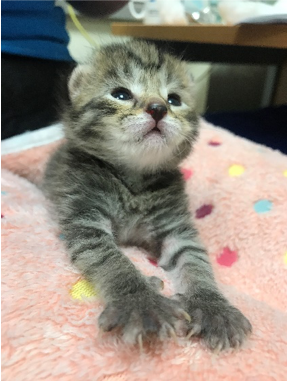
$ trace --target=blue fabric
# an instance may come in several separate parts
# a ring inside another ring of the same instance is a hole
[[[1,1],[1,27],[2,37],[1,52],[45,59],[67,61],[73,61],[68,51],[67,46],[69,41],[69,37],[65,28],[65,16],[64,12],[60,7],[56,7],[53,1],[8,1]]]
[[[281,106],[264,108],[255,111],[241,112],[231,112],[211,113],[204,115],[205,119],[211,123],[229,130],[237,135],[241,136],[253,141],[281,151],[287,155],[287,130],[286,126],[287,114],[287,108],[286,104]]]

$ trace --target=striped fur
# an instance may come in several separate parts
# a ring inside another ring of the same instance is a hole
[[[223,297],[216,286],[206,251],[201,245],[190,217],[182,178],[178,168],[180,161],[188,155],[199,131],[192,92],[192,81],[185,64],[158,49],[153,45],[138,41],[131,41],[107,46],[96,52],[88,63],[75,69],[69,82],[70,102],[64,113],[65,132],[67,140],[53,156],[47,168],[44,185],[45,192],[55,207],[71,260],[89,280],[97,286],[106,305],[105,309],[99,319],[99,326],[107,332],[121,326],[125,342],[133,343],[155,333],[161,338],[173,335],[176,328],[187,330],[191,334],[202,335],[209,348],[218,349],[239,346],[251,329],[249,321]],[[142,247],[157,258],[160,264],[175,280],[178,291],[177,300],[164,297],[158,291],[159,282],[142,275],[120,250],[120,245],[135,245]],[[148,104],[155,99],[165,103],[168,112],[158,123],[161,133],[148,134],[155,125],[155,120],[145,111]],[[113,89],[126,88],[131,92],[132,98],[124,101],[113,97]],[[167,100],[169,94],[177,94],[181,100],[181,105],[170,105]],[[186,310],[191,317],[191,323],[184,323],[184,319],[189,319]]]

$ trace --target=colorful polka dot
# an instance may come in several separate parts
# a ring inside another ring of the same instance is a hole
[[[284,170],[283,172],[283,176],[286,177],[287,177],[287,170]]]
[[[157,267],[158,267],[158,264],[156,260],[152,258],[148,258],[149,262],[153,265]]]
[[[221,144],[221,142],[212,140],[208,142],[208,145],[216,147],[214,146],[220,146]]]
[[[255,212],[259,214],[269,212],[272,208],[273,205],[272,202],[266,199],[261,199],[263,200],[258,200],[258,201],[254,203],[254,208]]]
[[[232,177],[236,177],[240,176],[245,172],[245,168],[241,165],[236,164],[229,166],[229,175]]]
[[[211,214],[211,213],[213,209],[213,205],[209,204],[205,204],[203,205],[199,208],[196,211],[196,218],[201,219],[199,218],[203,218],[208,215]]]
[[[223,266],[227,267],[231,267],[238,259],[238,255],[236,251],[233,251],[231,250],[227,247],[225,247],[219,255],[218,255],[216,259],[217,263]]]
[[[5,191],[1,191],[1,195],[6,195],[8,193]]]
[[[184,180],[186,181],[191,177],[193,173],[192,170],[183,168],[182,167],[181,172],[183,175]]]
[[[87,298],[93,297],[97,295],[97,294],[92,284],[87,281],[83,279],[80,280],[72,286],[72,289],[70,290],[70,294],[72,297],[72,298],[80,300]]]
[[[65,238],[64,234],[60,233],[62,234],[59,234],[59,238],[60,240],[64,240]]]

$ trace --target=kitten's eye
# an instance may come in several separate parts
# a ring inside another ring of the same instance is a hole
[[[119,100],[125,101],[129,100],[133,98],[131,93],[128,89],[124,88],[117,88],[111,92],[111,95],[115,98]]]
[[[181,100],[180,96],[179,96],[176,94],[169,94],[168,97],[168,103],[174,106],[181,106]]]

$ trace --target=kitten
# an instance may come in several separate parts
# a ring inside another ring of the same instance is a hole
[[[127,343],[140,343],[152,334],[162,338],[174,336],[176,330],[185,328],[188,336],[201,336],[210,349],[220,350],[240,346],[245,338],[251,331],[251,325],[241,312],[231,305],[217,288],[205,248],[200,243],[197,232],[191,221],[183,180],[178,168],[179,163],[188,155],[198,134],[198,126],[192,90],[192,81],[185,63],[145,42],[135,40],[103,46],[87,64],[78,66],[72,74],[69,83],[70,102],[64,113],[66,141],[53,156],[47,168],[45,178],[45,189],[57,212],[60,226],[65,236],[66,244],[72,262],[99,291],[106,305],[99,319],[99,327],[106,332],[121,327],[123,338]],[[158,260],[159,265],[173,277],[178,293],[172,300],[159,293],[160,280],[155,277],[149,278],[140,273],[120,249],[120,245],[134,245],[144,248]]]

